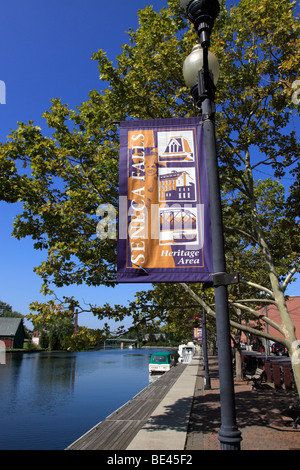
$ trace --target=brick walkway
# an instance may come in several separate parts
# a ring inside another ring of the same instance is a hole
[[[290,391],[281,390],[277,391],[268,384],[262,384],[261,388],[252,390],[252,386],[245,381],[235,381],[235,392],[237,425],[242,434],[241,450],[300,450],[300,424],[296,430],[292,426],[292,419],[287,416],[288,407],[294,403],[299,404],[298,395],[294,390]],[[220,450],[220,443],[218,439],[220,424],[218,365],[216,357],[209,357],[209,367],[211,382],[211,390],[203,390],[203,380],[204,372],[201,364],[199,370],[199,376],[197,380],[193,405],[190,421],[186,449],[191,450]]]

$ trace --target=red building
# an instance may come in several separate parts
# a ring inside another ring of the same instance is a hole
[[[286,302],[289,313],[292,321],[295,326],[296,332],[296,339],[300,340],[300,296],[290,296]],[[281,325],[281,320],[279,312],[276,306],[272,304],[268,304],[260,308],[259,311],[262,315],[266,316],[273,321],[279,325]],[[278,338],[284,338],[284,336],[277,330],[271,326],[264,323],[264,330]],[[241,340],[242,341],[247,343],[247,341],[245,333],[242,333]],[[249,326],[256,327],[256,322],[254,321],[248,322]]]
[[[5,346],[5,348],[19,348],[17,349],[23,348],[23,345],[25,334],[23,323],[23,320],[20,318],[0,317],[0,340]]]
[[[300,296],[291,296],[286,302],[289,314],[294,325],[296,329],[296,338],[300,341]],[[280,325],[281,324],[281,320],[279,312],[276,306],[271,304],[267,304],[269,305],[260,309],[261,313],[263,314],[275,322]],[[278,337],[285,338],[282,334],[275,329],[269,325],[268,328],[269,333]]]
[[[178,201],[182,200],[193,201],[195,200],[195,184],[190,174],[186,171],[178,171],[174,170],[170,173],[160,175],[159,180],[159,201]]]

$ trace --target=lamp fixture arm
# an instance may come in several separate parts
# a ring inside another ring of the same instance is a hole
[[[202,109],[202,116],[204,120],[209,119],[214,120],[215,114],[215,106],[214,101],[216,88],[214,84],[212,74],[209,69],[208,56],[208,47],[206,44],[203,48],[203,65],[202,69],[198,73],[198,93],[199,105]]]

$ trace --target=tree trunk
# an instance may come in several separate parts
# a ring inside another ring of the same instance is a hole
[[[294,376],[295,385],[298,391],[298,398],[300,402],[300,342],[297,340],[295,340],[288,349]]]
[[[281,317],[282,323],[281,327],[286,338],[281,341],[288,349],[294,376],[295,384],[300,399],[300,344],[295,335],[295,328],[287,310],[283,291],[280,289],[279,280],[276,287],[276,282],[274,282],[273,289],[275,292],[273,296],[279,311]],[[263,331],[235,322],[231,320],[230,323],[233,328],[256,335],[256,336],[271,339],[278,342],[280,339]],[[215,318],[215,313],[212,309],[206,302],[193,292],[191,288],[184,283],[181,283],[182,286],[191,296],[195,300],[204,308],[208,314]]]
[[[236,348],[235,351],[235,358],[236,376],[236,380],[241,381],[243,380],[242,363],[241,355],[241,351],[240,348]]]
[[[253,227],[256,233],[258,242],[262,250],[272,289],[272,295],[278,309],[282,323],[281,326],[285,339],[282,343],[288,348],[294,375],[295,383],[300,398],[300,351],[298,348],[298,342],[295,333],[295,326],[292,321],[287,308],[284,293],[284,289],[281,287],[279,279],[273,260],[272,254],[266,241],[263,229],[261,225],[257,207],[256,199],[254,193],[254,184],[252,170],[250,164],[250,157],[249,152],[246,152],[247,156],[246,161],[246,169],[248,177],[248,191],[252,217]]]

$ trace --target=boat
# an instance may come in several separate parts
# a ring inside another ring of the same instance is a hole
[[[156,352],[151,355],[151,357],[149,365],[149,372],[150,374],[155,373],[159,373],[169,371],[175,364],[175,358],[173,353],[169,352]]]
[[[179,345],[178,352],[179,357],[178,360],[179,363],[189,363],[196,352],[196,347],[194,343],[192,342],[188,342],[187,344],[183,344]]]

